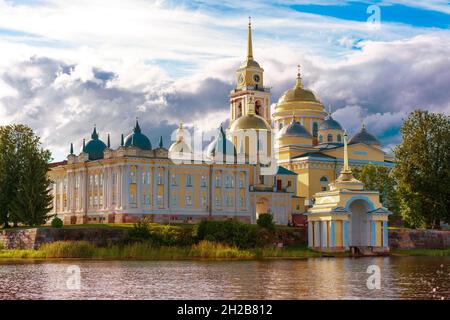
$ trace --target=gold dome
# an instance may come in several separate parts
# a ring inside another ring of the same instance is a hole
[[[320,102],[313,92],[310,90],[303,88],[302,81],[301,82],[302,79],[300,75],[300,71],[299,69],[297,76],[296,84],[293,88],[286,91],[284,93],[280,98],[278,102],[278,103],[291,102],[299,101],[300,102],[304,101],[305,102],[313,102],[320,103]]]
[[[238,130],[247,130],[251,129],[260,130],[271,130],[270,126],[265,119],[257,115],[253,114],[248,114],[237,119],[233,122],[230,128],[231,132]]]

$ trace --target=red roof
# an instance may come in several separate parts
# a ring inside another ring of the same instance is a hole
[[[50,163],[49,166],[50,168],[51,166],[51,168],[60,166],[65,165],[67,164],[67,160],[65,160],[63,161]]]

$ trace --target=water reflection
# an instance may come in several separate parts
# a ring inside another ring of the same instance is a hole
[[[450,299],[450,258],[424,257],[376,257],[372,258],[328,258],[296,260],[250,261],[79,261],[35,262],[0,261],[0,299],[443,299]],[[369,290],[366,284],[370,275],[366,272],[369,265],[377,265],[381,271],[381,290]],[[67,283],[70,274],[67,268],[73,264],[80,267],[81,285],[80,290],[68,290]]]

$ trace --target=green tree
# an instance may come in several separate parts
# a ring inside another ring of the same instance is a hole
[[[33,132],[31,128],[23,125],[9,125],[11,126],[0,127],[0,214],[1,222],[5,227],[9,227],[9,222],[26,224],[36,226],[44,223],[51,217],[47,213],[52,209],[50,208],[52,198],[49,192],[49,187],[51,183],[47,175],[51,158],[50,152],[41,148],[40,143],[40,139]]]
[[[402,143],[395,148],[396,164],[394,170],[394,175],[398,183],[402,217],[412,226],[417,227],[425,226],[429,228],[439,228],[441,221],[450,221],[450,188],[448,187],[450,179],[450,117],[444,114],[434,113],[421,110],[417,110],[409,114],[401,127]]]
[[[394,216],[399,214],[399,201],[397,184],[390,168],[369,164],[364,166],[361,168],[356,168],[352,170],[355,177],[356,178],[364,183],[366,189],[380,192],[380,200],[381,204],[395,214]]]

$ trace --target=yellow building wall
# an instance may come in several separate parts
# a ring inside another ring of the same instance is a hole
[[[352,159],[357,160],[375,161],[384,162],[384,155],[383,151],[377,148],[368,146],[363,144],[352,144],[348,146],[348,150],[349,160],[351,161]],[[336,148],[322,151],[323,154],[329,155],[338,158],[343,158],[343,147],[339,147],[341,148]]]
[[[376,246],[382,246],[382,226],[383,222],[379,221],[377,221],[376,224],[375,232],[376,232],[375,238],[376,242]]]

